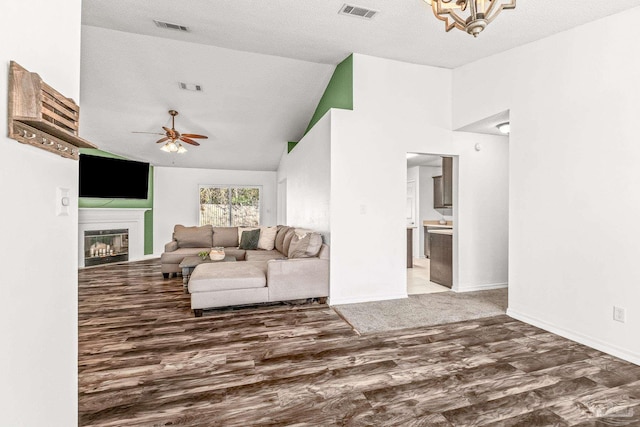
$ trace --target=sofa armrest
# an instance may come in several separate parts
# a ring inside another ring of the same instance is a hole
[[[288,300],[328,296],[329,292],[329,260],[313,257],[315,258],[300,258],[284,260],[271,260],[267,262],[267,285],[269,289],[269,301],[284,301]]]
[[[177,250],[178,248],[178,242],[174,240],[166,244],[165,243],[164,250],[166,252],[172,252]]]

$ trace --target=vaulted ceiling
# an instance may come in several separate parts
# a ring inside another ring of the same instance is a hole
[[[372,20],[338,15],[344,0],[191,0],[187,2],[164,0],[84,0],[82,17],[81,110],[81,135],[108,151],[163,166],[263,170],[275,170],[288,141],[300,140],[336,65],[352,52],[420,64],[453,68],[609,15],[640,6],[640,0],[597,1],[593,0],[519,0],[515,10],[504,11],[477,39],[456,30],[445,34],[443,23],[435,19],[423,0],[359,0],[354,4],[379,11]],[[163,152],[155,142],[162,136],[135,132],[159,132],[170,123],[169,109],[179,110],[175,128],[182,132],[208,135],[200,147],[187,146],[188,152],[183,155]],[[187,32],[158,28],[153,19],[186,26]],[[186,91],[179,88],[179,82],[200,84],[203,92]]]

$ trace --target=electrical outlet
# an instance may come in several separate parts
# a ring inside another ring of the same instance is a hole
[[[626,320],[626,316],[625,309],[621,307],[614,306],[613,309],[613,320],[624,323]]]

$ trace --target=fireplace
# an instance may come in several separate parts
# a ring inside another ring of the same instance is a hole
[[[128,248],[118,255],[126,252],[128,257],[121,261],[137,261],[145,258],[144,251],[145,232],[144,221],[144,213],[149,209],[127,208],[79,208],[78,213],[79,230],[78,235],[78,266],[82,267],[95,265],[104,249],[104,257],[107,257],[107,243],[109,246],[108,257],[112,257],[118,254],[116,250],[116,242],[108,243],[99,239],[100,234],[91,234],[97,231],[104,232],[103,237],[109,234],[122,234],[128,231],[128,238],[121,237],[117,243],[123,242],[119,246]],[[94,246],[93,258],[91,254],[91,246],[95,243],[104,243],[105,246]],[[86,240],[89,236],[95,239],[87,244]],[[117,262],[112,259],[106,262]],[[110,255],[113,248],[114,255]]]
[[[117,262],[128,261],[129,257],[129,234],[128,229],[112,229],[108,230],[89,230],[84,232],[84,266],[92,266]]]

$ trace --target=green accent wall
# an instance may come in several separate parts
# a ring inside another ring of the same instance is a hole
[[[332,108],[336,108],[353,110],[353,55],[349,55],[347,58],[337,65],[332,76],[304,134],[305,136],[311,129],[324,115],[328,111]],[[288,142],[288,152],[292,151],[297,142]]]
[[[149,179],[148,198],[143,200],[141,199],[115,199],[93,198],[79,198],[78,205],[81,208],[147,208],[151,210],[145,211],[144,224],[144,234],[145,238],[144,245],[144,255],[153,254],[153,196],[154,192],[153,167],[151,166],[149,170]],[[79,153],[90,155],[128,160],[126,158],[111,153],[96,149],[86,149],[82,148]]]

